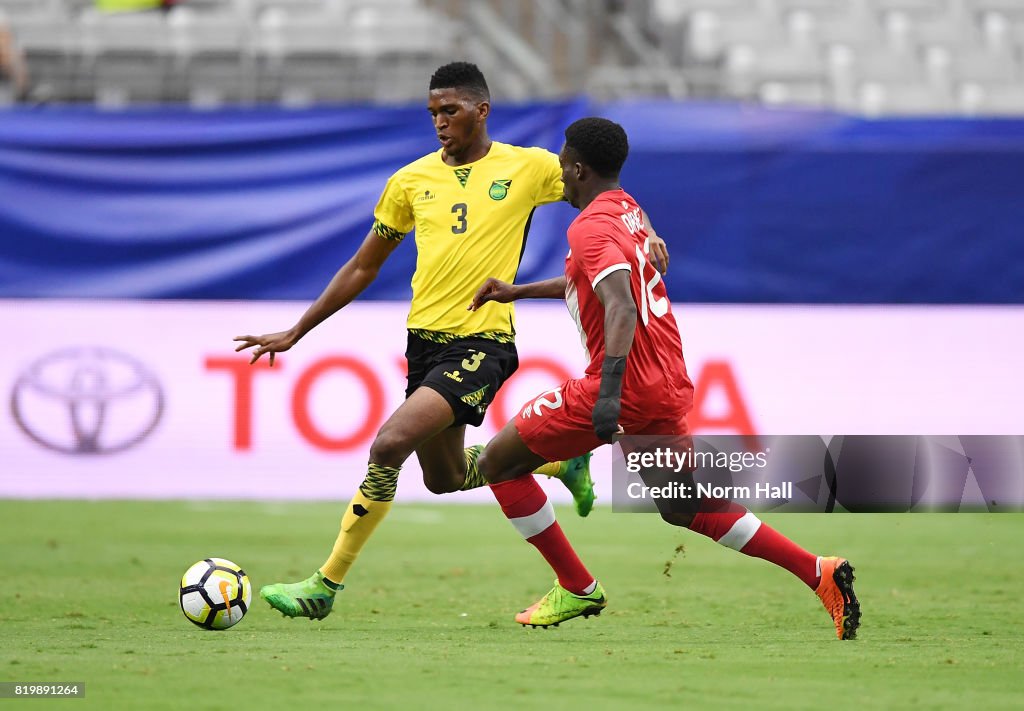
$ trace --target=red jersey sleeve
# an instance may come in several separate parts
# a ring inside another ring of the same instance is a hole
[[[596,288],[600,281],[610,274],[620,270],[631,271],[630,263],[616,235],[622,227],[607,217],[598,215],[575,222],[568,231],[568,239],[572,257],[581,273],[585,275],[592,288]]]

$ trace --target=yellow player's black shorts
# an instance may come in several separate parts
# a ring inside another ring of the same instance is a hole
[[[419,387],[429,387],[443,396],[452,408],[455,417],[454,426],[469,425],[478,426],[482,423],[486,410],[498,389],[518,368],[518,356],[514,343],[501,343],[490,339],[467,337],[444,343],[435,342],[409,332],[406,354],[408,369],[407,398]]]

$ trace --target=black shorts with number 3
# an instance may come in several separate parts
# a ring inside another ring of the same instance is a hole
[[[411,332],[408,336],[406,355],[408,366],[407,398],[419,387],[426,386],[441,394],[451,406],[455,417],[454,426],[468,425],[479,426],[498,389],[518,369],[518,356],[514,343],[502,343],[489,339],[468,337],[445,343],[433,342]]]

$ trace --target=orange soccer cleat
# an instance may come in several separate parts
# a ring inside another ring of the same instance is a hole
[[[819,557],[821,577],[816,593],[831,616],[834,622],[838,638],[842,640],[855,639],[861,616],[860,606],[853,587],[854,577],[854,569],[846,559],[839,557]]]

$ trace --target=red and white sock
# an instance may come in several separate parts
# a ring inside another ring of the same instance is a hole
[[[725,500],[718,500],[707,504],[708,510],[697,514],[690,526],[691,530],[706,536],[725,546],[750,556],[764,559],[789,571],[799,578],[813,590],[817,587],[820,574],[817,557],[762,522],[746,508]]]
[[[538,549],[556,573],[560,585],[574,594],[583,595],[591,593],[596,587],[596,581],[581,562],[556,520],[553,508],[544,492],[531,474],[513,480],[489,485],[506,516],[523,537]]]

